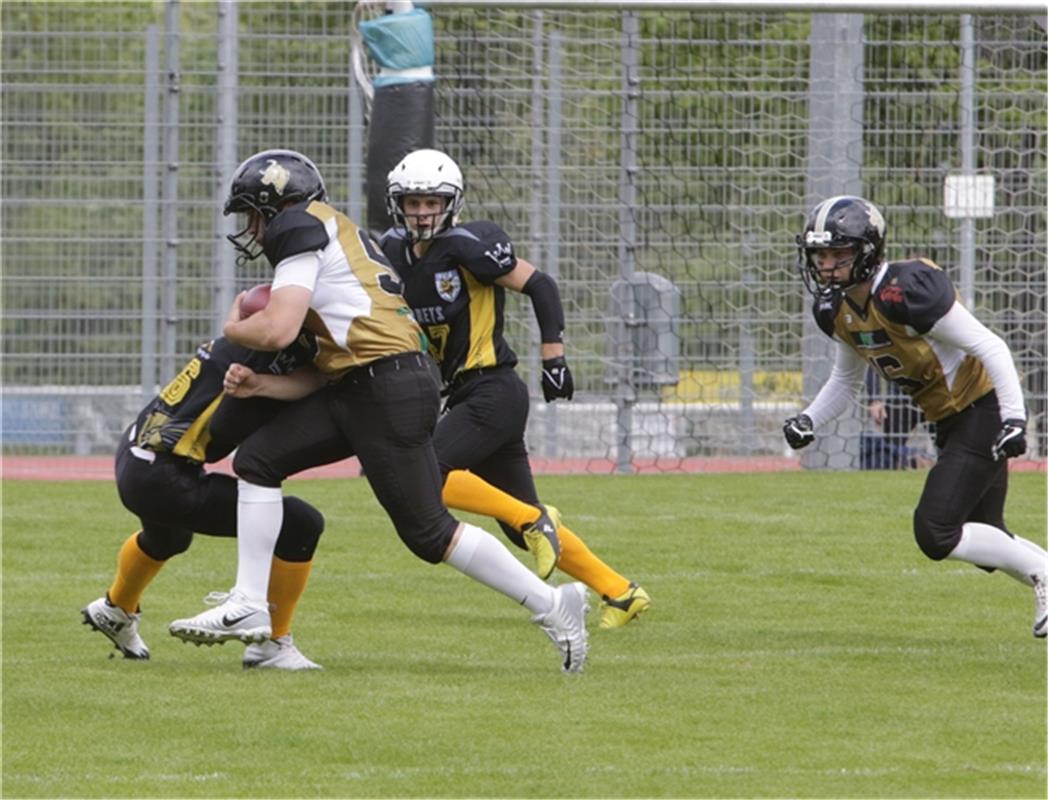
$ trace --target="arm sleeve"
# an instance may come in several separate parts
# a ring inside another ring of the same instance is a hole
[[[562,343],[565,323],[563,309],[556,282],[550,276],[536,269],[522,288],[522,292],[530,297],[539,327],[542,343]]]
[[[271,289],[276,290],[286,286],[297,286],[305,288],[311,291],[315,291],[320,265],[320,258],[314,253],[308,252],[293,256],[279,263],[275,272]]]
[[[981,323],[960,303],[955,302],[948,312],[938,320],[927,334],[931,338],[957,348],[980,360],[989,374],[996,392],[1002,421],[1010,419],[1026,419],[1022,388],[1010,350],[1004,341]]]
[[[845,410],[858,396],[864,381],[866,362],[849,347],[837,341],[835,359],[829,378],[803,413],[810,417],[816,429],[840,416]]]

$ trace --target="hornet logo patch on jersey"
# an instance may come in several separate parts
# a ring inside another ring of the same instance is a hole
[[[262,184],[272,186],[278,195],[282,195],[290,178],[290,171],[272,159],[268,159],[266,168],[260,171]]]
[[[434,277],[435,287],[438,294],[442,299],[449,303],[454,301],[459,295],[461,291],[461,280],[459,272],[455,269],[436,273]]]

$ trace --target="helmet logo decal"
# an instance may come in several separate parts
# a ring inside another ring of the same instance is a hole
[[[446,302],[453,302],[459,295],[461,291],[461,279],[458,269],[435,273],[434,279],[435,287],[439,296]]]
[[[866,203],[865,205],[868,212],[871,224],[877,229],[879,233],[883,236],[886,229],[886,224],[882,214],[877,207],[870,203]]]
[[[262,184],[272,186],[278,195],[283,195],[285,189],[291,177],[289,170],[273,159],[269,159],[264,170],[260,170]]]
[[[805,244],[809,246],[828,246],[832,240],[833,237],[831,232],[827,231],[818,232],[813,230],[808,230],[805,235]]]

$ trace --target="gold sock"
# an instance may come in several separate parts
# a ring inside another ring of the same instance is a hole
[[[117,571],[108,593],[108,598],[112,604],[121,608],[128,613],[134,613],[138,610],[141,596],[147,587],[166,562],[155,560],[142,551],[137,542],[139,531],[129,537],[122,546],[118,554]]]
[[[538,519],[540,512],[537,507],[523,502],[497,488],[467,470],[454,470],[449,473],[445,482],[442,495],[445,506],[494,518],[519,531],[525,525]]]
[[[626,591],[629,586],[629,581],[608,566],[593,554],[582,540],[566,526],[561,525],[558,530],[561,552],[557,567],[563,572],[584,583],[602,596],[615,597]]]
[[[276,639],[290,632],[292,619],[298,602],[305,589],[312,566],[312,561],[300,562],[286,561],[274,556],[272,560],[270,580],[268,588],[268,601],[271,607],[272,638]]]

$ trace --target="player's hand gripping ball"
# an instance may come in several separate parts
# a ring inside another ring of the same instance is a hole
[[[260,311],[265,308],[269,301],[271,288],[270,284],[260,284],[254,286],[245,293],[240,303],[240,313],[241,319],[245,319]]]

